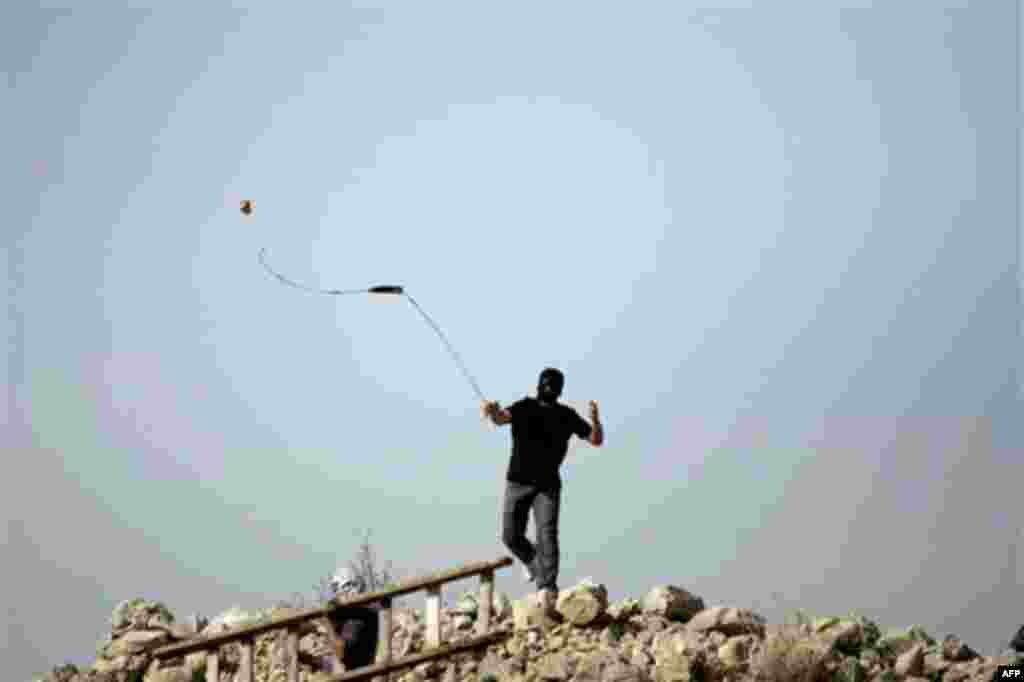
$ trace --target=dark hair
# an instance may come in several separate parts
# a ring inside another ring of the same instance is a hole
[[[564,376],[562,372],[556,368],[548,367],[541,372],[538,381],[538,383],[542,382],[547,376],[551,378],[560,386],[564,386]]]

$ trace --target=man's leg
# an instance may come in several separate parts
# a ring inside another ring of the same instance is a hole
[[[557,595],[557,580],[559,568],[559,548],[558,533],[560,509],[561,487],[543,489],[538,492],[533,501],[533,509],[537,534],[537,544],[539,572],[537,583],[539,590],[551,590]]]
[[[529,511],[537,492],[535,487],[507,481],[502,516],[502,541],[514,556],[526,566],[530,566],[538,554],[536,549],[526,536],[526,528],[529,516]]]

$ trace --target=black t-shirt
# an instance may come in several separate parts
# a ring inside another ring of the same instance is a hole
[[[574,434],[583,439],[590,438],[592,427],[572,408],[564,404],[545,405],[534,398],[526,397],[511,405],[508,410],[512,416],[512,453],[507,474],[507,480],[523,484],[555,487],[561,484],[559,469],[567,453],[569,438]]]
[[[379,639],[379,612],[384,604],[375,602],[366,605],[351,607],[341,606],[329,612],[328,617],[336,634],[345,644],[343,665],[348,670],[373,663]]]

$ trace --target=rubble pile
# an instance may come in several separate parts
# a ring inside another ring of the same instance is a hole
[[[982,657],[953,634],[937,641],[919,627],[883,632],[876,624],[860,615],[807,619],[801,625],[770,625],[757,613],[741,607],[705,604],[701,598],[673,585],[656,586],[640,599],[629,598],[610,604],[606,587],[587,578],[558,595],[555,613],[546,613],[532,594],[516,601],[497,591],[493,596],[491,629],[507,635],[486,648],[424,663],[392,674],[391,682],[740,682],[989,682],[998,666],[1017,661],[1012,652],[999,657]],[[59,667],[34,682],[191,682],[205,678],[205,652],[157,663],[148,652],[158,647],[298,612],[285,606],[257,612],[233,608],[209,621],[195,615],[180,624],[162,603],[137,599],[120,603],[112,614],[110,635],[101,643],[93,669],[79,671],[72,664]],[[258,682],[286,682],[290,662],[284,630],[257,636],[254,654],[255,678]],[[299,667],[304,682],[329,680],[322,662],[330,650],[324,623],[312,620],[300,634]],[[425,625],[423,613],[397,606],[393,612],[392,652],[395,659],[424,651]],[[476,636],[477,595],[469,592],[441,612],[442,640],[458,644]],[[239,671],[240,644],[228,644],[219,649],[220,682],[235,682]]]

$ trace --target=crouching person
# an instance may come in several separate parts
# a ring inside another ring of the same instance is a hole
[[[349,607],[343,605],[345,599],[350,599],[366,592],[366,585],[362,578],[347,568],[340,568],[331,579],[331,588],[336,598],[342,605],[332,610],[327,618],[333,641],[333,650],[326,667],[333,675],[374,664],[379,638],[379,612],[383,605],[379,603]]]

